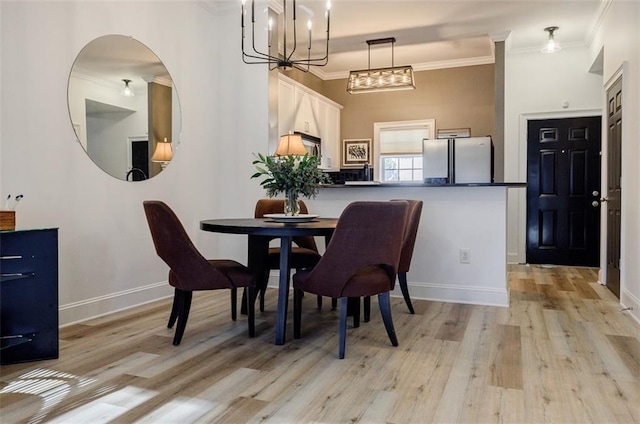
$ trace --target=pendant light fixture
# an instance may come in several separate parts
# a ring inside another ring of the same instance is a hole
[[[368,69],[364,70],[351,71],[349,76],[347,90],[351,94],[368,93],[401,90],[416,89],[414,78],[413,70],[410,65],[404,66],[394,66],[394,45],[397,40],[393,37],[380,39],[367,40],[368,48]],[[371,69],[371,62],[370,57],[371,45],[384,44],[391,43],[391,67]]]
[[[560,52],[561,48],[560,44],[556,41],[554,36],[554,32],[560,28],[556,26],[551,26],[543,29],[548,33],[548,39],[541,50],[541,52],[546,53],[551,53]]]
[[[241,11],[241,19],[242,35],[241,40],[243,61],[247,64],[268,64],[270,70],[278,69],[287,70],[294,68],[298,69],[304,72],[308,72],[311,66],[325,66],[328,62],[328,54],[330,34],[330,15],[331,1],[327,0],[325,13],[326,21],[326,45],[324,56],[311,59],[312,30],[312,23],[310,19],[307,22],[307,59],[293,58],[298,44],[296,18],[296,0],[292,0],[292,26],[293,48],[289,51],[287,45],[287,36],[289,35],[287,9],[288,0],[283,0],[283,26],[282,31],[283,37],[282,46],[283,50],[282,55],[278,52],[274,55],[271,54],[273,27],[274,24],[271,18],[268,22],[268,49],[266,53],[260,51],[256,48],[255,37],[255,0],[251,1],[251,50],[248,54],[245,50],[245,20],[246,10],[245,6],[246,0],[242,0]]]
[[[125,79],[121,80],[125,83],[125,85],[121,92],[122,95],[126,97],[131,97],[135,96],[135,94],[131,87],[128,85],[132,82],[131,81],[130,79]]]

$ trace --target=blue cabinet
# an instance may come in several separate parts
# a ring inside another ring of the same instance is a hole
[[[57,358],[59,350],[58,337],[58,229],[39,229],[35,230],[1,231],[0,237],[0,363],[5,364]]]

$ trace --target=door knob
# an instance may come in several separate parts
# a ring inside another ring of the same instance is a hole
[[[599,206],[599,202],[595,200],[592,202],[592,206],[594,207],[598,207]]]
[[[595,197],[599,196],[599,192],[596,190],[595,189],[592,193],[593,196]]]
[[[609,199],[607,197],[603,197],[599,200],[602,202],[607,202]]]

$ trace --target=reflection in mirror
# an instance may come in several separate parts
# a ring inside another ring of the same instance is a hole
[[[93,40],[80,51],[71,70],[68,87],[68,105],[73,128],[80,143],[94,163],[107,173],[121,180],[138,181],[153,177],[165,169],[172,158],[179,141],[181,113],[176,90],[169,74],[162,62],[148,47],[131,37],[119,35],[108,35]]]

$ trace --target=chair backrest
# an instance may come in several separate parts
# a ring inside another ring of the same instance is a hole
[[[188,291],[195,290],[218,288],[229,288],[233,287],[230,279],[225,275],[210,265],[207,261],[194,246],[180,221],[170,207],[161,201],[144,201],[143,204],[147,220],[157,254],[170,268],[175,278],[170,278],[170,283],[179,289]]]
[[[407,222],[405,228],[403,243],[400,260],[398,268],[398,273],[405,273],[409,271],[413,253],[423,205],[423,201],[413,200],[405,200],[409,205],[407,217]],[[401,201],[404,199],[395,199],[391,201]]]
[[[284,213],[284,199],[259,199],[256,204],[254,216],[256,218],[262,218],[266,214]],[[306,248],[318,252],[318,249],[314,237],[308,236],[303,237],[293,237],[293,242],[300,247]],[[308,214],[308,209],[303,200],[299,200],[301,214]]]
[[[305,283],[321,289],[320,294],[335,297],[341,297],[341,293],[351,277],[364,268],[371,266],[381,266],[386,269],[389,274],[391,285],[395,281],[403,238],[408,206],[407,202],[396,201],[388,202],[357,201],[348,205],[339,218],[336,228],[323,256],[310,273]]]

